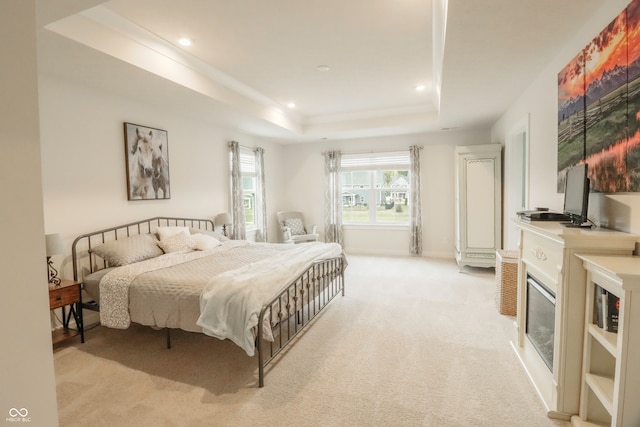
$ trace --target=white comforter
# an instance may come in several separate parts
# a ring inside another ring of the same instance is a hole
[[[203,290],[200,299],[201,314],[197,322],[205,334],[222,339],[229,339],[245,350],[249,356],[253,356],[255,347],[252,329],[258,324],[258,318],[263,305],[271,300],[292,280],[300,275],[316,260],[336,257],[342,254],[341,246],[335,243],[312,242],[293,246],[291,250],[284,251],[274,256],[216,276]]]

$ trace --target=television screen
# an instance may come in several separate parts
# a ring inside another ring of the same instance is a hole
[[[567,172],[565,181],[564,204],[563,213],[571,219],[572,224],[579,226],[588,221],[587,217],[589,194],[588,164],[585,163],[572,166]]]

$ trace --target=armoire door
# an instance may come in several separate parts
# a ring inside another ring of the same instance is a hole
[[[484,144],[484,145],[462,146],[456,147],[456,259],[461,269],[466,265],[478,267],[495,267],[496,251],[501,248],[501,144]]]

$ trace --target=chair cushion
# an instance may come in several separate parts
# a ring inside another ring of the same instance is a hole
[[[298,235],[292,236],[292,241],[295,243],[306,242],[313,241],[317,241],[318,237],[318,234],[308,234],[304,235]]]
[[[306,232],[301,220],[298,218],[293,218],[289,219],[285,219],[285,226],[289,227],[291,232],[291,235],[302,235],[306,234]]]

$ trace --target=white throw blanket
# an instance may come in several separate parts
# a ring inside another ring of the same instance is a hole
[[[264,305],[276,297],[281,290],[302,273],[316,260],[337,257],[342,254],[341,246],[335,243],[310,242],[294,246],[290,249],[271,257],[218,275],[205,287],[200,298],[200,316],[197,322],[205,334],[221,339],[229,339],[245,350],[249,356],[253,356],[255,350],[254,337],[252,330],[258,323],[259,314]]]

